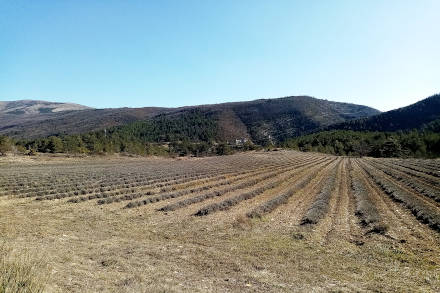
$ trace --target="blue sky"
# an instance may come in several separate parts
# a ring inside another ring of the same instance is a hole
[[[305,94],[331,100],[364,104],[384,111],[410,104],[440,91],[440,0],[334,1],[244,1],[179,0],[173,1],[80,1],[43,1],[0,0],[0,100],[33,99],[73,102],[95,107],[177,106],[268,98]]]

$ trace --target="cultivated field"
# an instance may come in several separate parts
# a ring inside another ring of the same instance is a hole
[[[45,291],[98,292],[202,292],[211,291],[288,292],[321,291],[440,292],[440,160],[348,158],[290,151],[245,153],[229,156],[187,159],[106,158],[12,160],[0,162],[0,240],[10,251],[3,253],[12,260],[26,255],[25,264],[32,264],[38,282],[47,283]]]

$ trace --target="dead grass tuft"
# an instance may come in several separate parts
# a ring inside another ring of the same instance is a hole
[[[252,223],[251,219],[243,215],[241,215],[237,217],[233,223],[233,227],[236,228],[244,230],[248,230],[252,228]]]
[[[18,292],[22,293],[31,292],[44,292],[47,279],[46,264],[41,260],[39,260],[31,256],[31,254],[27,252],[19,254],[13,251],[12,248],[4,244],[0,243],[0,293],[13,292]]]

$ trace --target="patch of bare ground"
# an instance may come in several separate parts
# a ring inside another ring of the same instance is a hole
[[[224,157],[178,160],[124,160],[65,162],[29,166],[19,163],[0,167],[0,241],[15,250],[31,252],[34,259],[44,259],[46,266],[36,268],[45,275],[45,292],[412,292],[440,292],[440,242],[439,233],[420,223],[406,207],[392,200],[374,181],[364,168],[373,168],[363,159],[352,159],[285,151],[275,152],[257,152]],[[180,190],[192,189],[243,176],[241,181],[250,180],[253,184],[167,212],[157,210],[161,207],[226,187],[221,185],[134,208],[124,208],[126,202],[117,202],[101,205],[92,200],[74,204],[61,200],[38,201],[19,195],[52,190],[86,188],[97,185],[114,186],[115,190],[128,192],[133,184],[141,184],[132,188],[142,188],[148,183],[142,179],[166,176],[170,178],[162,188],[171,187],[180,177],[196,168],[203,176],[189,184],[175,185]],[[371,201],[381,218],[389,227],[385,234],[368,233],[369,229],[361,224],[362,218],[356,214],[358,199]],[[300,225],[317,198],[324,199],[323,213],[314,224]],[[217,210],[205,216],[193,216],[197,211],[207,206],[223,202],[232,203],[228,208]],[[259,217],[247,217],[253,210],[277,198],[283,199]],[[352,182],[353,177],[367,191],[368,197],[356,197]],[[257,190],[261,187],[269,188],[251,197],[244,196]],[[262,177],[262,181],[251,181]]]

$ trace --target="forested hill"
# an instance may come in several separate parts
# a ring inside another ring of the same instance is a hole
[[[329,153],[339,155],[365,155],[377,157],[440,157],[440,95],[437,94],[409,106],[386,112],[366,118],[349,121],[329,126],[323,131],[316,132],[312,134],[289,139],[283,142],[283,146],[304,151],[313,151]]]
[[[201,110],[207,110],[213,113],[219,124],[219,135],[226,139],[230,139],[234,137],[224,135],[231,133],[231,130],[240,130],[236,127],[243,125],[246,131],[236,132],[240,136],[244,137],[248,136],[256,143],[263,144],[268,141],[276,143],[291,137],[302,135],[312,131],[332,124],[363,117],[368,117],[380,113],[378,110],[364,106],[346,103],[342,103],[313,98],[308,96],[293,96],[275,99],[264,99],[247,102],[229,103],[215,105],[201,106]],[[237,121],[231,125],[230,121]]]
[[[148,111],[140,111],[140,116],[149,115],[149,119],[136,119],[136,115],[126,121],[117,119],[121,124],[117,126],[105,126],[96,130],[71,134],[64,127],[64,132],[47,137],[30,138],[11,140],[0,136],[0,154],[12,148],[10,144],[15,144],[15,148],[24,152],[109,153],[126,153],[166,155],[188,155],[227,154],[231,146],[238,149],[252,149],[259,146],[279,145],[304,151],[312,151],[325,152],[338,155],[364,155],[384,157],[438,157],[440,153],[440,120],[438,115],[439,109],[439,95],[435,95],[413,105],[367,118],[337,124],[333,127],[347,127],[352,126],[355,130],[340,129],[313,133],[318,129],[331,128],[333,123],[374,114],[379,111],[363,106],[332,102],[306,97],[291,97],[268,100],[187,107],[175,109],[153,108]],[[78,110],[79,117],[90,117],[85,122],[95,121],[95,126],[100,125],[98,120],[88,116],[89,110]],[[124,115],[126,109],[121,109],[118,115]],[[69,111],[68,115],[74,115],[75,111]],[[409,130],[396,132],[393,130]]]
[[[421,129],[426,127],[434,121],[440,119],[440,94],[436,94],[423,100],[409,106],[386,112],[376,115],[370,117],[353,120],[329,126],[325,130],[344,130],[367,131],[393,131],[417,129]]]
[[[259,144],[282,141],[290,137],[301,135],[332,124],[358,118],[367,117],[379,113],[379,111],[365,106],[327,101],[306,96],[294,96],[275,99],[262,99],[253,101],[184,107],[180,108],[128,108],[106,109],[90,109],[52,113],[46,113],[43,118],[36,113],[29,119],[22,117],[22,113],[4,114],[0,113],[0,133],[17,138],[33,138],[86,133],[148,120],[155,120],[160,117],[170,120],[177,119],[184,122],[180,117],[189,111],[197,111],[212,122],[208,124],[208,128],[215,124],[215,132],[213,136],[216,141],[233,141],[237,139],[249,139]],[[167,129],[163,129],[162,137],[176,137],[171,133],[167,133]]]

